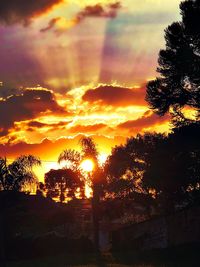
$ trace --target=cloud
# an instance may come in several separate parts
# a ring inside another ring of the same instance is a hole
[[[46,32],[54,28],[56,24],[61,18],[62,17],[58,17],[51,19],[46,27],[41,29],[40,32]]]
[[[58,114],[68,113],[60,106],[59,106],[52,92],[48,90],[44,89],[28,89],[23,91],[23,93],[15,94],[7,97],[0,100],[0,135],[2,136],[7,134],[9,129],[13,127],[14,123],[25,120],[32,119],[45,112],[52,112]]]
[[[32,132],[35,133],[40,131],[41,129],[42,131],[42,132],[47,134],[48,133],[56,131],[62,130],[62,129],[66,131],[66,126],[73,121],[60,121],[56,123],[44,123],[39,121],[33,120],[34,121],[30,121],[27,123],[23,123],[23,121],[21,125],[18,125],[18,130],[21,131],[19,130],[23,129],[28,132]],[[16,124],[15,127],[13,130],[17,130]]]
[[[98,4],[91,6],[86,6],[83,10],[78,13],[76,17],[79,22],[86,18],[87,17],[98,17],[111,18],[115,18],[117,15],[118,10],[121,8],[121,3],[119,2],[114,2],[116,3],[109,4],[105,6],[101,5],[102,4]]]
[[[129,88],[111,85],[100,85],[94,89],[90,89],[83,95],[82,99],[85,101],[92,103],[96,102],[100,102],[102,105],[121,106],[135,106],[133,105],[140,106],[145,106],[146,104],[145,99],[144,101],[145,93],[145,88]]]
[[[29,127],[34,128],[49,127],[58,127],[67,125],[69,122],[62,122],[47,124],[49,123],[44,123],[37,121],[31,121],[26,125]]]
[[[118,129],[124,129],[132,131],[136,133],[140,132],[147,128],[155,127],[155,126],[163,124],[168,122],[170,118],[170,116],[168,115],[161,117],[155,114],[151,111],[147,111],[139,118],[135,120],[130,120],[125,122],[118,125]]]
[[[93,133],[101,130],[107,127],[107,125],[102,123],[98,123],[100,124],[86,125],[77,125],[70,128],[70,132],[73,133]]]
[[[11,158],[15,158],[21,154],[33,154],[37,156],[41,157],[42,160],[53,160],[57,162],[58,157],[61,152],[65,149],[80,149],[80,139],[86,135],[80,134],[73,137],[67,137],[58,139],[53,141],[54,140],[44,139],[41,143],[29,144],[25,142],[12,143],[16,140],[11,140],[5,144],[0,144],[0,156]],[[110,138],[106,136],[102,135],[92,135],[93,139],[98,146],[100,152],[106,153],[110,153],[112,147],[126,142],[126,138],[121,136],[115,136],[114,138]]]
[[[121,3],[119,2],[116,2],[105,5],[99,4],[93,5],[89,5],[75,15],[71,20],[67,20],[66,18],[62,17],[56,17],[50,20],[47,26],[41,29],[40,32],[46,32],[55,28],[55,33],[59,34],[66,30],[75,26],[85,20],[86,18],[91,17],[112,18],[110,19],[116,18],[118,11],[121,7]]]
[[[21,94],[23,91],[23,89],[17,88],[8,87],[3,85],[3,82],[2,85],[0,87],[0,98],[6,98],[12,95],[14,95]]]
[[[32,121],[28,123],[27,126],[33,128],[39,128],[47,126],[48,124],[37,121]]]
[[[15,0],[1,0],[0,3],[0,23],[6,25],[10,25],[18,23],[23,23],[21,24],[27,25],[30,21],[33,18],[47,12],[48,11],[55,5],[59,3],[63,2],[63,0]]]

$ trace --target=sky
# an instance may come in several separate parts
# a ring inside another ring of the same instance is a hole
[[[113,146],[124,143],[127,137],[148,131],[164,132],[169,130],[169,116],[159,117],[151,112],[145,100],[145,91],[146,83],[156,77],[156,70],[159,50],[165,47],[164,34],[164,29],[173,22],[180,20],[179,8],[180,0],[64,0],[36,0],[19,0],[11,1],[1,0],[0,5],[0,156],[7,156],[10,161],[21,154],[33,154],[40,157],[43,162],[43,173],[51,168],[58,167],[56,160],[63,149],[70,148],[79,149],[79,141],[82,136],[91,135],[94,139],[102,156],[109,154]]]

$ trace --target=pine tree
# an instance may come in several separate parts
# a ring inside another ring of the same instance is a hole
[[[162,116],[168,112],[172,113],[174,122],[178,122],[183,123],[184,119],[188,121],[183,114],[183,107],[190,107],[196,111],[196,119],[199,120],[200,108],[200,26],[200,0],[188,0],[181,3],[180,6],[182,21],[173,23],[165,30],[166,49],[160,51],[159,55],[157,72],[160,74],[155,80],[151,81],[147,84],[147,90],[146,99],[149,104],[151,109],[157,114]]]

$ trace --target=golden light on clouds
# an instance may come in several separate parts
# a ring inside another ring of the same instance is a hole
[[[83,135],[92,136],[97,144],[100,152],[100,161],[102,165],[113,146],[124,143],[127,137],[148,131],[156,131],[160,132],[169,131],[169,117],[160,118],[150,111],[145,100],[146,82],[156,77],[156,69],[159,50],[164,46],[164,30],[171,22],[179,20],[179,12],[178,7],[180,0],[163,1],[159,0],[124,0],[120,2],[113,0],[67,0],[65,1],[55,1],[58,5],[52,5],[42,13],[30,18],[32,23],[24,27],[22,22],[28,17],[26,13],[17,24],[8,27],[0,26],[1,37],[0,64],[0,84],[0,107],[4,111],[0,121],[0,144],[3,154],[13,158],[20,153],[31,153],[41,157],[45,166],[41,172],[60,167],[56,164],[59,153],[66,148],[79,149],[79,140]],[[192,111],[186,111],[190,115]]]
[[[76,19],[68,20],[63,17],[60,17],[57,21],[56,23],[55,23],[58,28],[58,30],[65,30],[69,29],[73,27],[77,24],[77,20]]]

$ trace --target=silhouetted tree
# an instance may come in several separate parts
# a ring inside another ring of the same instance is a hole
[[[94,241],[96,253],[99,253],[99,206],[101,190],[102,180],[102,173],[100,169],[100,167],[98,163],[98,154],[96,146],[92,138],[88,137],[81,139],[82,153],[83,159],[87,159],[88,158],[92,160],[94,164],[94,168],[93,172],[88,176],[90,176],[93,193],[92,203],[93,213],[93,217],[94,237]]]
[[[81,155],[78,151],[70,149],[67,149],[65,150],[60,154],[58,159],[58,163],[65,162],[67,166],[68,167],[73,170],[76,171],[78,171],[80,167],[80,163],[82,159]]]
[[[80,139],[81,148],[81,152],[79,152],[75,150],[68,149],[63,151],[60,155],[58,159],[58,163],[65,162],[67,167],[73,170],[81,172],[84,177],[85,181],[92,185],[94,183],[98,184],[99,190],[102,194],[103,189],[103,185],[105,181],[103,173],[103,169],[101,168],[99,164],[98,157],[99,155],[95,144],[92,138],[88,137],[87,137]],[[82,170],[81,165],[82,162],[87,159],[91,160],[93,163],[94,167],[91,173],[87,174]]]
[[[93,192],[92,204],[93,208],[93,214],[94,236],[94,241],[96,250],[98,253],[99,247],[99,205],[100,197],[102,193],[105,180],[104,178],[103,171],[100,167],[99,165],[98,158],[98,152],[95,144],[92,138],[88,137],[85,137],[80,140],[81,147],[81,151],[80,153],[76,151],[72,150],[66,150],[61,153],[58,160],[60,162],[64,161],[69,164],[72,168],[76,169],[81,170],[80,166],[82,161],[88,159],[92,160],[94,166],[93,170],[86,175],[86,178],[90,184]]]
[[[37,179],[33,171],[33,167],[41,164],[41,161],[37,157],[30,155],[27,156],[25,155],[19,157],[10,164],[7,164],[7,162],[6,158],[0,158],[0,190],[3,191],[22,191],[25,185],[27,184],[36,183]],[[5,216],[6,205],[4,200],[3,202],[1,197],[2,204],[1,202],[0,205],[0,211],[1,209],[0,216],[0,262],[2,266],[6,266],[5,253],[5,247],[4,247],[6,227]],[[10,197],[5,194],[5,198]]]
[[[1,190],[5,190],[7,187],[7,181],[9,178],[9,174],[10,176],[7,164],[7,162],[6,158],[0,158],[0,188]]]
[[[11,164],[7,164],[7,162],[6,158],[0,158],[0,189],[3,190],[8,190],[21,191],[25,185],[37,183],[37,178],[34,173],[33,171],[33,167],[36,166],[41,165],[41,163],[40,159],[32,155],[23,155],[15,159]]]
[[[105,171],[107,179],[107,181],[106,192],[108,197],[121,198],[128,197],[128,196],[135,188],[135,182],[138,177],[138,175],[135,171],[134,159],[133,158],[129,152],[126,147],[121,145],[122,146],[115,147],[112,151],[111,155],[108,158],[105,164]]]
[[[178,207],[183,207],[194,203],[197,196],[195,192],[199,192],[200,176],[200,148],[199,141],[200,127],[198,123],[195,123],[175,129],[163,142],[157,143],[156,147],[152,151],[147,161],[146,169],[144,173],[143,184],[146,189],[153,191],[158,202],[163,211],[170,212]]]
[[[153,149],[155,149],[156,143],[161,142],[166,137],[161,134],[151,134],[147,133],[143,135],[138,135],[134,137],[128,139],[125,145],[118,146],[113,149],[111,154],[108,158],[105,165],[105,171],[107,178],[107,193],[113,197],[122,198],[132,198],[135,192],[143,194],[146,193],[141,183],[142,182],[143,174],[146,168],[147,163]]]
[[[158,144],[163,142],[166,138],[166,136],[162,134],[150,133],[146,133],[143,135],[139,134],[135,137],[128,138],[126,144],[115,147],[112,151],[112,154],[108,158],[105,165],[105,171],[107,179],[106,190],[106,199],[109,201],[114,199],[116,201],[121,203],[121,212],[125,214],[130,215],[130,207],[134,208],[138,206],[143,210],[143,214],[134,211],[136,220],[142,220],[149,217],[156,212],[157,208],[157,204],[153,197],[154,197],[148,187],[143,185],[143,177],[147,167],[152,151],[155,150]],[[131,217],[132,221],[134,219],[132,215]]]
[[[36,194],[36,195],[44,197],[45,195],[45,184],[43,182],[39,182],[37,187]]]
[[[192,121],[186,118],[182,111],[185,106],[188,106],[196,110],[196,119],[199,119],[200,101],[200,26],[200,0],[188,0],[180,3],[180,8],[182,17],[182,21],[171,24],[165,31],[166,49],[160,51],[157,71],[161,76],[149,82],[147,86],[147,90],[146,99],[153,110],[159,115],[163,115],[170,111],[172,114],[173,123],[177,126],[190,123]]]
[[[83,186],[83,182],[81,181],[80,176],[78,171],[74,171],[70,169],[61,169],[55,170],[51,169],[50,171],[45,174],[45,185],[47,192],[47,196],[52,197],[50,198],[55,198],[59,197],[61,203],[65,200],[66,196],[68,198],[75,198],[75,193],[77,189],[82,187]]]

